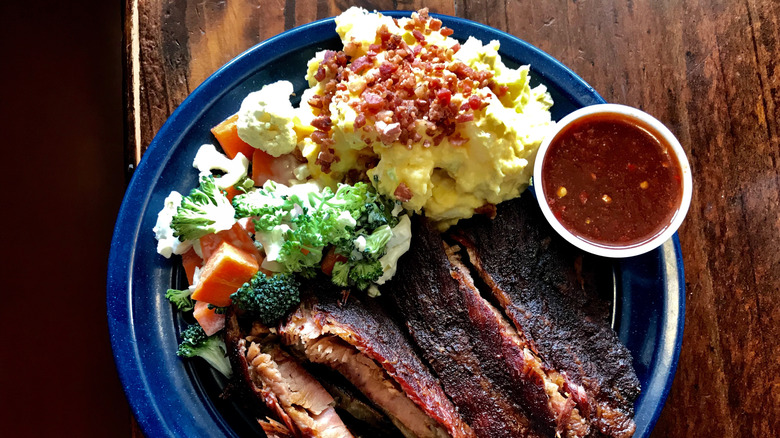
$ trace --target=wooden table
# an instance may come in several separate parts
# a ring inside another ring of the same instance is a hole
[[[780,437],[780,155],[780,64],[780,3],[775,0],[722,1],[718,0],[660,1],[579,0],[521,1],[461,0],[453,1],[379,0],[354,2],[370,9],[415,9],[427,5],[431,11],[468,18],[514,34],[559,59],[591,84],[607,101],[639,107],[660,119],[678,136],[689,157],[694,174],[694,192],[690,212],[679,233],[682,244],[686,274],[687,306],[683,348],[674,385],[653,436]],[[171,1],[129,0],[126,5],[125,28],[126,42],[127,164],[135,163],[171,112],[198,84],[227,61],[257,43],[289,28],[340,13],[350,2],[331,0],[283,0]]]

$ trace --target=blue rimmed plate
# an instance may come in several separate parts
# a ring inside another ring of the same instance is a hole
[[[152,229],[164,199],[173,189],[186,194],[197,182],[197,172],[190,166],[200,144],[214,142],[209,129],[236,111],[245,96],[263,85],[283,79],[292,81],[298,94],[307,86],[303,77],[307,61],[320,49],[340,49],[333,19],[326,19],[293,29],[263,42],[237,57],[208,78],[177,109],[158,133],[146,152],[129,185],[116,224],[110,252],[107,293],[109,328],[117,369],[136,419],[147,437],[236,437],[257,426],[237,405],[217,399],[221,378],[197,361],[182,361],[176,356],[177,334],[184,322],[163,296],[165,290],[181,281],[175,263],[157,255]],[[637,437],[647,438],[658,417],[671,385],[681,347],[684,316],[684,276],[679,241],[676,235],[659,249],[641,256],[620,261],[616,266],[615,330],[632,353],[643,391],[636,403]],[[481,24],[453,17],[437,16],[462,39],[473,36],[483,41],[498,40],[502,46],[500,52],[507,65],[531,64],[532,84],[541,83],[547,86],[555,102],[551,112],[556,121],[575,109],[604,101],[591,87],[564,65],[538,49],[512,36]],[[388,12],[391,16],[402,16],[410,13]]]

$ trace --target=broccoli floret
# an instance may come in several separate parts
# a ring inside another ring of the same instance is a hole
[[[231,295],[232,303],[241,309],[250,312],[262,323],[268,325],[274,323],[286,314],[289,309],[300,303],[300,284],[292,274],[280,274],[268,277],[262,272],[257,272],[250,281],[246,283]]]
[[[186,312],[194,309],[194,303],[191,297],[192,292],[188,289],[181,290],[173,289],[168,289],[164,297],[169,300],[178,310]]]
[[[350,267],[347,263],[341,262],[336,262],[333,267],[331,280],[335,285],[343,287],[349,287],[349,277]]]
[[[337,262],[334,266],[332,277],[332,282],[339,286],[345,287],[353,285],[362,290],[366,289],[384,274],[381,264],[378,260],[363,259],[359,261],[349,263]]]
[[[392,229],[387,225],[383,225],[375,230],[368,236],[365,237],[365,253],[377,259],[383,255],[386,246],[392,235]]]
[[[202,327],[197,324],[193,324],[183,331],[181,335],[182,341],[177,350],[177,356],[190,358],[198,356],[204,359],[213,367],[225,376],[230,378],[232,371],[229,360],[226,356],[226,346],[224,340],[217,335],[207,336]]]
[[[198,239],[206,235],[231,228],[235,222],[234,216],[235,212],[231,203],[215,184],[213,176],[203,176],[200,180],[200,186],[193,189],[182,201],[171,221],[171,226],[174,231],[174,236],[178,237],[181,241]]]

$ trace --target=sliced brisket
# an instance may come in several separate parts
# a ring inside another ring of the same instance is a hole
[[[264,327],[257,325],[249,336],[243,337],[235,313],[229,312],[226,319],[226,341],[235,373],[258,399],[264,403],[282,423],[271,420],[258,420],[261,427],[271,436],[315,437],[330,438],[353,437],[350,432],[337,414],[333,406],[335,402],[328,392],[292,357],[282,350],[278,344]]]
[[[629,437],[634,433],[633,404],[639,393],[639,382],[632,366],[632,357],[605,319],[602,305],[590,280],[592,272],[582,272],[582,254],[558,236],[547,223],[541,214],[534,198],[527,192],[520,198],[500,204],[494,220],[476,217],[462,222],[450,232],[454,239],[466,247],[472,264],[519,332],[549,366],[565,375],[578,405],[602,434],[615,437]],[[577,396],[579,387],[584,387],[587,398]]]
[[[561,391],[561,375],[548,375],[539,360],[498,311],[481,297],[468,272],[453,251],[448,249],[434,226],[423,219],[415,217],[411,250],[400,260],[397,278],[383,290],[404,317],[412,336],[441,380],[445,390],[479,437],[522,437],[545,436],[584,436],[588,431],[588,423],[581,418],[573,400]]]
[[[471,437],[473,433],[469,426],[462,421],[457,411],[430,370],[418,357],[404,331],[374,299],[357,297],[357,292],[345,300],[340,290],[327,279],[309,281],[302,288],[308,290],[299,309],[279,329],[285,343],[301,350],[310,361],[327,365],[343,375],[375,404],[384,411],[406,436],[427,437]]]

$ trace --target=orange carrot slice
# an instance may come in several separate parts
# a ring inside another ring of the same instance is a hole
[[[259,269],[259,265],[256,259],[250,254],[237,248],[229,243],[223,241],[216,250],[207,260],[201,272],[200,279],[192,296],[194,300],[206,302],[221,307],[231,305],[230,295],[250,279]]]
[[[198,256],[194,249],[191,248],[182,255],[182,264],[185,270],[186,276],[190,285],[192,285],[194,280],[194,276],[195,268],[202,266],[203,262],[200,256]]]
[[[201,238],[200,241],[203,258],[208,261],[212,254],[215,252],[222,242],[226,242],[251,255],[255,258],[258,264],[262,263],[264,259],[257,248],[246,230],[237,223],[230,229],[221,231],[215,234],[209,234]]]
[[[237,123],[238,116],[237,114],[230,117],[211,129],[212,134],[214,135],[227,156],[232,159],[240,152],[244,154],[248,159],[252,157],[253,152],[255,148],[243,141],[237,134]]]
[[[269,154],[259,149],[255,149],[252,156],[252,176],[255,186],[262,186],[268,179],[273,179],[274,173],[272,166],[275,158]]]
[[[321,269],[324,274],[331,276],[336,262],[345,262],[349,259],[335,252],[335,247],[331,247],[323,258],[321,265]]]
[[[218,314],[213,310],[208,308],[208,303],[201,301],[197,301],[194,306],[193,315],[199,325],[203,328],[206,335],[210,336],[221,330],[225,325],[225,314]]]

